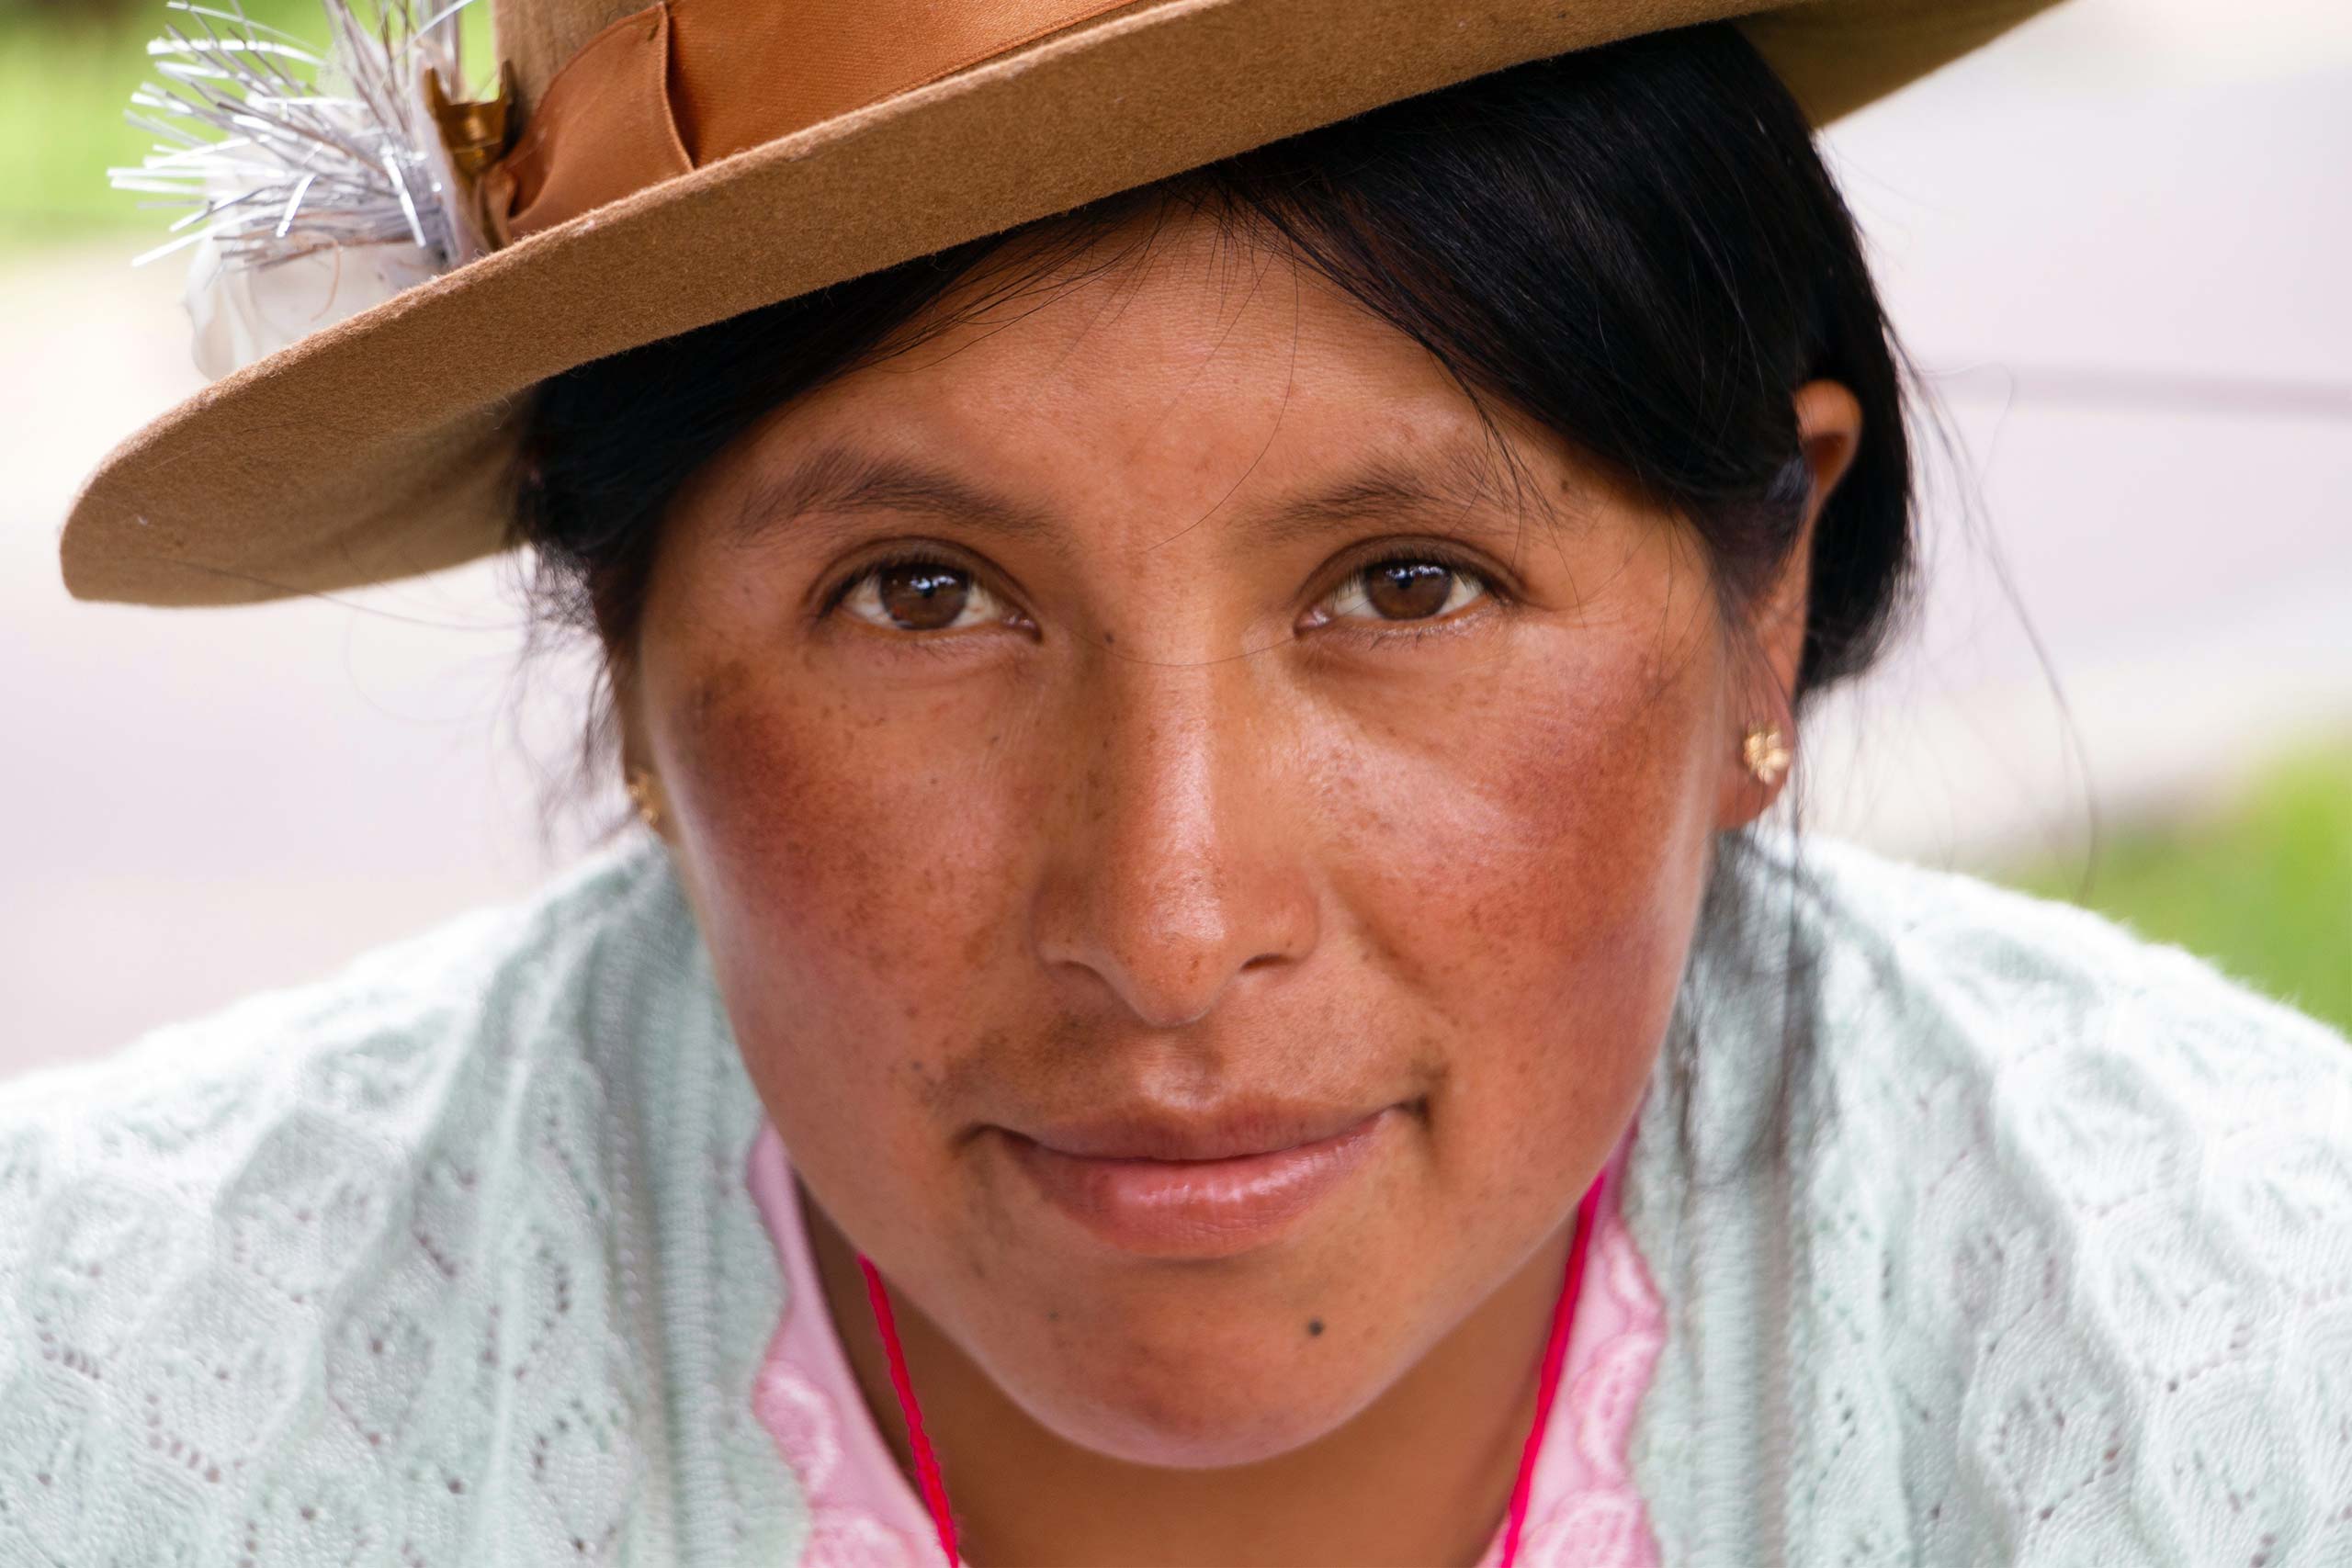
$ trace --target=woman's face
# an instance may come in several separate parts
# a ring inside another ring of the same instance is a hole
[[[841,1232],[1012,1399],[1061,1438],[1132,1461],[1238,1463],[1306,1444],[1364,1408],[1560,1231],[1635,1107],[1660,1043],[1693,929],[1711,836],[1768,804],[1737,756],[1747,722],[1779,720],[1770,675],[1743,676],[1690,537],[1533,428],[1508,427],[1527,485],[1515,494],[1471,403],[1423,350],[1279,260],[1239,254],[1197,218],[1167,229],[1144,258],[852,375],[777,412],[702,470],[671,513],[622,705],[630,761],[656,774],[670,842],[751,1075],[808,1188]],[[1795,626],[1767,638],[1785,683]]]

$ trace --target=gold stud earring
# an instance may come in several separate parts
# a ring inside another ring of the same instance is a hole
[[[626,789],[639,816],[649,829],[658,828],[661,817],[660,811],[652,797],[653,793],[650,774],[640,772],[632,772],[627,779]]]
[[[1743,760],[1753,775],[1768,788],[1776,784],[1791,761],[1791,753],[1783,743],[1781,730],[1776,726],[1751,726],[1746,732],[1742,746]]]

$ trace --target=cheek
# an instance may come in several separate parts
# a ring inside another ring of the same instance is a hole
[[[1640,1095],[1670,1014],[1700,898],[1714,797],[1706,665],[1664,665],[1638,642],[1569,636],[1544,653],[1517,652],[1423,704],[1391,708],[1337,757],[1327,789],[1337,803],[1332,841],[1346,844],[1347,901],[1374,964],[1396,975],[1455,1066],[1431,1111],[1447,1124],[1432,1151],[1462,1195],[1494,1199],[1504,1187],[1546,1200],[1552,1176],[1596,1164]]]
[[[822,1165],[835,1139],[852,1144],[848,1157],[870,1160],[878,1139],[911,1163],[937,1145],[924,1135],[926,1090],[939,1082],[945,1053],[931,1043],[954,1040],[961,1020],[985,1015],[983,935],[1004,927],[1003,900],[1015,881],[989,858],[1005,840],[989,824],[1005,813],[978,788],[942,770],[963,748],[946,739],[947,713],[928,723],[900,711],[886,725],[848,697],[807,682],[789,691],[733,661],[696,680],[676,709],[664,768],[678,811],[685,874],[745,1063],[797,1158]]]

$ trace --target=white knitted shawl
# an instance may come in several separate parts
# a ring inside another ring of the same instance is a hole
[[[0,1084],[0,1568],[537,1568],[572,1562],[776,1568],[799,1562],[808,1525],[798,1485],[749,1405],[752,1377],[783,1304],[775,1255],[744,1187],[742,1160],[761,1118],[665,853],[642,836],[594,857],[521,906],[476,913],[367,956],[333,978],[155,1032],[107,1061]],[[1779,834],[1731,840],[1625,1172],[1625,1216],[1668,1308],[1669,1335],[1635,1427],[1632,1458],[1665,1564],[2352,1566],[2352,1046],[2318,1024],[2092,916],[1816,839],[1796,853]],[[1785,1157],[1769,1136],[1785,1103]]]

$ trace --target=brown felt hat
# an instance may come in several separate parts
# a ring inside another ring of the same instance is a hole
[[[243,367],[130,435],[85,480],[60,538],[64,581],[76,598],[172,605],[235,604],[390,581],[458,564],[503,548],[510,518],[509,465],[534,385],[571,367],[1073,207],[1395,101],[1540,57],[1734,15],[1819,126],[1989,40],[2052,0],[1799,0],[1759,10],[1756,0],[493,0],[493,28],[507,89],[506,126],[463,191],[487,252]]]

